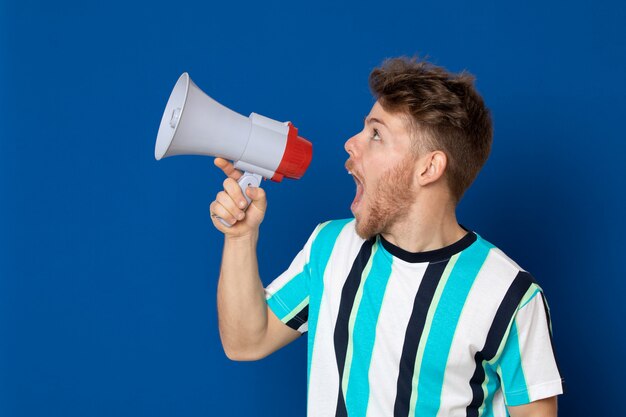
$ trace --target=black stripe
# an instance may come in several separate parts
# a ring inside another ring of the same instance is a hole
[[[414,300],[412,312],[407,327],[401,356],[394,409],[394,417],[403,417],[407,416],[409,412],[412,387],[412,382],[417,352],[424,327],[429,308],[442,275],[448,263],[447,259],[446,261],[429,264],[425,272]]]
[[[288,326],[295,330],[297,330],[302,324],[306,323],[308,319],[309,305],[307,304],[304,308],[297,313],[293,318],[286,323]]]
[[[339,381],[338,398],[336,412],[336,417],[347,417],[347,412],[344,395],[342,387],[342,382],[346,357],[349,338],[349,323],[350,315],[360,283],[362,274],[370,258],[374,239],[371,239],[363,243],[354,261],[349,274],[343,286],[338,314],[334,332],[334,345],[339,376]]]
[[[495,356],[514,315],[522,299],[531,285],[535,282],[532,276],[527,272],[523,271],[519,271],[516,277],[508,289],[496,313],[488,333],[483,349],[475,353],[475,371],[470,381],[470,385],[473,395],[473,399],[466,409],[466,417],[478,417],[478,411],[484,400],[484,394],[482,389],[482,385],[485,379],[485,371],[483,367],[483,361],[489,361]]]

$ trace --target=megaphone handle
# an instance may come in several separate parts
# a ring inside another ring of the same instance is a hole
[[[246,189],[251,186],[255,187],[259,187],[263,177],[261,175],[245,171],[238,181],[240,187],[247,202],[247,206],[244,210],[251,204],[251,200],[246,193]],[[217,218],[223,225],[227,227],[231,227],[231,224],[230,224],[218,216]]]

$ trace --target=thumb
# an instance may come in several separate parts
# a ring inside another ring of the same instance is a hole
[[[265,212],[267,205],[267,201],[265,192],[262,188],[258,187],[254,187],[250,186],[246,190],[247,195],[252,199],[251,205],[253,205],[258,209],[263,212]]]

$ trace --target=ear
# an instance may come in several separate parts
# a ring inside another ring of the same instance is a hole
[[[418,173],[417,181],[421,187],[434,182],[443,176],[444,173],[447,166],[447,155],[442,151],[435,151],[428,153],[419,160]]]

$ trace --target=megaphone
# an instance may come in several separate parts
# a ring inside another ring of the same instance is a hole
[[[234,162],[234,167],[245,172],[238,182],[249,205],[250,201],[244,190],[249,186],[259,187],[262,177],[278,182],[285,178],[300,179],[312,160],[312,144],[298,135],[298,129],[289,122],[280,122],[258,114],[252,113],[246,117],[220,104],[198,88],[185,71],[179,78],[170,95],[160,123],[155,146],[155,156],[156,160],[175,155],[203,155],[220,157]]]

